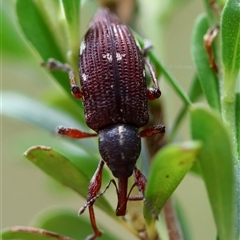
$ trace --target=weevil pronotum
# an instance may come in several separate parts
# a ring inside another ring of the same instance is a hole
[[[97,226],[93,206],[97,198],[101,195],[100,191],[103,166],[106,163],[113,175],[118,180],[117,184],[113,178],[108,184],[112,183],[116,186],[118,201],[116,212],[116,216],[125,216],[128,200],[145,200],[144,196],[144,192],[146,184],[146,179],[142,173],[136,168],[136,163],[141,151],[141,137],[147,137],[159,134],[164,134],[166,128],[162,125],[157,125],[143,130],[139,132],[139,128],[145,126],[148,122],[149,117],[148,110],[148,100],[153,100],[160,97],[161,93],[153,70],[146,56],[147,50],[141,50],[138,46],[131,32],[127,26],[121,23],[119,19],[107,9],[100,9],[95,15],[85,36],[81,43],[79,53],[79,65],[81,89],[76,85],[72,68],[67,64],[63,64],[50,58],[45,65],[51,70],[60,69],[68,73],[70,81],[72,95],[76,98],[83,100],[85,117],[87,125],[97,133],[86,133],[76,129],[62,127],[58,129],[58,133],[72,138],[81,138],[98,136],[99,151],[102,159],[99,164],[96,171],[91,180],[88,191],[87,202],[84,207],[80,209],[79,213],[82,214],[88,206],[92,228],[94,232],[88,239],[94,239],[101,236],[101,232]],[[133,187],[136,186],[140,192],[140,196],[130,196],[130,192],[128,192],[128,178],[133,175],[135,181]],[[153,88],[148,89],[145,74],[145,64],[148,68],[153,84]],[[109,184],[104,191],[108,188]]]

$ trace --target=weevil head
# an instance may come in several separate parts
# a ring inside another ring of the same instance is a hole
[[[108,166],[116,178],[125,177],[127,178],[131,176],[133,172],[133,169],[140,154],[141,148],[141,140],[138,132],[138,128],[129,124],[117,124],[106,127],[99,131],[98,136],[99,134],[99,151],[101,156]]]

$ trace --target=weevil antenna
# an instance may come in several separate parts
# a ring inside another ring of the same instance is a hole
[[[111,183],[113,183],[117,190],[117,186],[116,183],[114,179],[111,179],[107,185],[106,186],[104,190],[100,193],[94,197],[92,198],[79,210],[78,215],[81,215],[85,211],[87,207],[92,206],[97,199],[105,193],[110,186]]]
[[[154,209],[149,201],[144,197],[144,193],[142,191],[138,191],[143,195],[141,196],[133,196],[131,197],[130,195],[134,187],[137,186],[138,188],[137,182],[135,182],[132,186],[128,194],[127,199],[127,200],[132,201],[143,200],[144,203],[147,207],[155,219],[158,220],[158,215]]]

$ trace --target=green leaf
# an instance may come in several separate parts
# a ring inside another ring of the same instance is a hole
[[[16,8],[17,12],[18,20],[23,32],[27,38],[37,50],[44,60],[47,60],[51,56],[59,60],[63,62],[64,58],[62,54],[61,51],[56,43],[56,40],[49,26],[44,18],[35,1],[29,0],[22,1],[18,0],[16,3]]]
[[[220,111],[220,105],[219,88],[218,79],[214,71],[210,68],[209,64],[209,60],[206,52],[204,48],[204,45],[203,38],[209,28],[207,17],[205,15],[201,15],[196,20],[193,32],[191,52],[192,52],[192,56],[195,64],[198,77],[204,93],[208,102],[211,107]]]
[[[78,168],[69,160],[58,152],[49,147],[41,146],[36,146],[29,149],[25,152],[26,159],[28,159],[43,171],[50,176],[60,183],[71,188],[85,198],[87,197],[88,191],[89,181],[90,181],[84,172]],[[113,217],[115,217],[115,214],[111,207],[103,195],[94,203],[98,206],[108,214]]]
[[[78,60],[78,52],[80,40],[79,28],[80,24],[80,0],[71,0],[73,1],[66,0],[62,0],[62,2],[66,19],[67,23],[65,28],[69,31],[66,31],[68,41],[68,45],[69,47],[67,55],[68,61],[74,67],[75,67]],[[78,69],[79,68],[75,68],[75,73]]]
[[[236,104],[235,108],[236,112],[236,119],[235,123],[236,125],[236,129],[237,135],[236,133],[237,139],[238,148],[237,146],[238,152],[238,156],[240,156],[240,92],[239,92],[237,93],[236,94]]]
[[[5,92],[1,94],[4,103],[0,111],[3,115],[20,120],[30,123],[42,128],[51,132],[55,131],[56,127],[61,126],[72,127],[82,129],[87,129],[86,127],[67,114],[61,111],[52,108],[48,106],[33,99],[23,95],[10,92]]]
[[[233,239],[234,212],[233,191],[234,182],[233,169],[233,162],[231,150],[231,145],[228,133],[219,116],[204,107],[198,106],[194,106],[191,110],[191,130],[193,139],[202,141],[203,147],[198,157],[200,166],[207,190],[219,236],[221,240],[226,240]]]
[[[34,226],[40,228],[55,232],[76,239],[80,239],[78,240],[84,239],[93,232],[91,224],[89,219],[83,216],[78,216],[76,212],[68,210],[58,209],[52,209],[52,210],[45,212],[41,213],[40,216],[38,216],[36,220],[36,224],[34,224]],[[102,227],[100,223],[100,228],[104,230],[104,239],[109,240],[116,239],[120,239],[115,236],[112,236],[106,228]]]
[[[90,132],[90,129],[80,123],[70,116],[68,112],[66,113],[49,107],[49,106],[22,95],[13,93],[2,93],[3,105],[0,110],[2,115],[32,124],[52,134],[49,138],[45,139],[46,144],[57,149],[61,150],[61,153],[68,157],[79,169],[84,169],[88,177],[91,177],[96,168],[98,162],[100,158],[97,146],[97,142],[96,138],[82,139],[81,140],[71,139],[64,137],[59,138],[56,132],[56,128],[60,126],[71,127]],[[29,134],[29,138],[21,142],[22,136],[16,137],[15,140],[20,141],[17,145],[24,143],[25,148],[34,144],[38,144],[44,139],[39,139],[33,143],[31,143],[36,136]],[[103,182],[106,185],[109,180],[109,171],[104,167]],[[72,107],[69,100],[64,99],[64,103],[61,103],[61,107],[68,103],[68,109]],[[52,136],[56,136],[53,140]]]
[[[200,142],[193,141],[179,144],[172,144],[165,147],[158,152],[154,158],[151,167],[147,187],[145,192],[145,196],[157,214],[159,213],[167,200],[171,195],[179,184],[183,178],[193,165],[193,164],[201,146]],[[147,225],[149,226],[154,224],[154,220],[150,211],[148,207],[144,206],[144,214]]]
[[[237,77],[239,73],[240,69],[240,5],[239,0],[228,0],[223,10],[221,22],[221,27],[222,53],[222,60],[224,67],[224,71],[223,75],[224,77],[223,84],[224,82],[223,89],[223,97],[227,99],[227,101],[233,101],[235,98],[235,90]]]
[[[38,52],[44,61],[50,58],[54,58],[64,63],[66,62],[66,55],[68,48],[68,41],[66,40],[67,30],[62,23],[61,18],[61,8],[58,1],[36,1],[28,0],[20,1],[22,0],[17,0],[16,5],[17,14],[19,23],[22,30],[25,36],[28,40]],[[60,85],[64,88],[67,94],[71,95],[70,91],[69,82],[67,74],[62,72],[56,71],[50,72],[55,78]],[[77,69],[77,60],[72,68]]]
[[[80,0],[71,0],[73,1],[66,0],[62,0],[63,5],[66,19],[68,23],[68,25],[69,31],[71,35],[69,37],[70,42],[74,43],[72,47],[72,49],[78,49],[79,47],[79,29],[80,23],[79,25],[80,15]],[[78,55],[78,50],[76,54]],[[71,44],[70,45],[71,47]]]
[[[70,238],[60,235],[56,233],[47,231],[43,229],[40,229],[28,227],[17,226],[15,227],[8,228],[3,230],[1,234],[3,240],[6,239],[16,239],[33,240],[31,239],[38,240],[57,240],[55,239],[64,240],[74,240]]]
[[[12,55],[15,59],[18,58],[23,59],[21,58],[31,57],[31,54],[26,44],[18,30],[18,29],[15,22],[14,21],[14,10],[13,6],[12,1],[1,1],[0,12],[1,10],[1,24],[0,29],[2,34],[1,37],[2,44],[1,46],[2,54],[5,55]]]
[[[80,0],[71,0],[73,1],[66,0],[62,0],[63,5],[65,13],[65,16],[69,24],[70,25],[74,25],[75,30],[78,31],[79,29],[77,27],[79,23],[79,19],[80,5]]]

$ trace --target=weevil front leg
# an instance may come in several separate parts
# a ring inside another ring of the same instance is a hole
[[[77,85],[75,81],[75,77],[74,72],[70,65],[68,64],[64,64],[52,58],[51,57],[48,61],[41,64],[42,66],[46,66],[49,70],[60,70],[65,72],[68,73],[70,85],[71,87],[71,92],[73,96],[77,99],[82,99],[82,93],[80,89]]]

